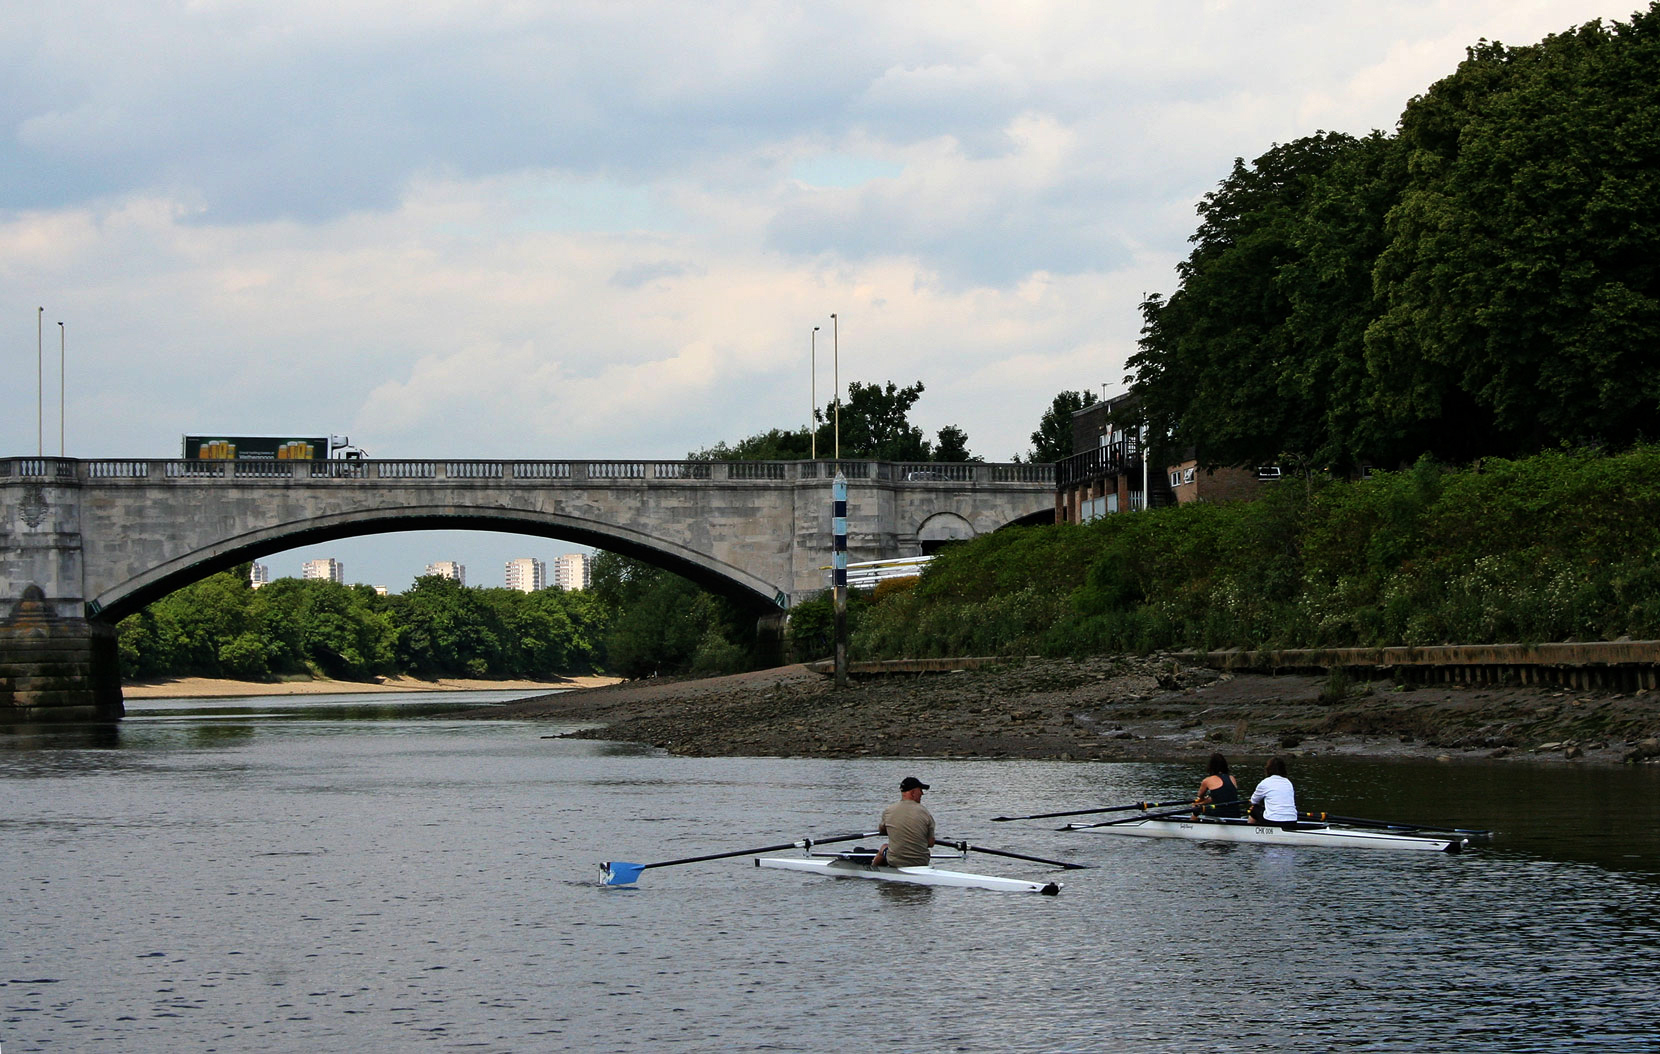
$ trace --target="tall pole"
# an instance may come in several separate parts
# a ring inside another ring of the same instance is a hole
[[[832,524],[833,543],[832,576],[834,612],[834,684],[839,690],[847,686],[847,492],[847,482],[838,465],[838,470],[833,481]]]
[[[43,456],[43,365],[42,332],[44,307],[37,307],[37,456]]]
[[[58,324],[60,328],[60,457],[65,457],[64,431],[65,381],[64,376],[66,357],[66,332],[65,325],[61,320]]]
[[[62,323],[58,321],[58,456],[63,456],[63,363],[66,359],[62,349],[66,339]]]
[[[833,431],[834,439],[834,458],[839,464],[839,419],[840,397],[839,374],[839,324],[837,314],[832,313],[831,317],[833,324],[833,380],[835,387],[835,402]]]
[[[1141,455],[1143,463],[1143,485],[1142,494],[1143,500],[1142,511],[1150,511],[1151,506],[1150,497],[1150,469],[1149,462],[1150,452],[1148,447],[1149,431],[1148,425],[1144,423],[1141,429]]]
[[[816,462],[816,334],[821,327],[813,326],[810,338],[810,408],[809,425],[811,450],[810,459]]]

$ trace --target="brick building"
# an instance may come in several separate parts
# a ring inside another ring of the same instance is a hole
[[[1074,454],[1056,464],[1056,522],[1085,523],[1113,513],[1203,500],[1217,502],[1253,499],[1269,483],[1280,478],[1280,469],[1271,466],[1254,469],[1200,467],[1192,451],[1162,450],[1154,445],[1144,459],[1141,426],[1135,422],[1136,394],[1130,393],[1097,402],[1072,414]]]

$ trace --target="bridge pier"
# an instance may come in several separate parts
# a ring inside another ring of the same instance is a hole
[[[31,585],[0,624],[0,724],[58,721],[115,721],[124,715],[115,627],[57,615],[38,585]]]
[[[124,714],[115,627],[86,618],[82,524],[83,483],[73,458],[17,459],[0,476],[0,628],[0,724],[58,721],[115,721]]]

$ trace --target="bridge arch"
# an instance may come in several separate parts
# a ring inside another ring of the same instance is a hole
[[[425,529],[476,529],[564,539],[640,558],[774,616],[792,600],[823,589],[825,561],[834,543],[828,490],[838,474],[850,485],[848,551],[852,559],[882,559],[915,553],[916,527],[940,512],[962,517],[981,535],[1019,518],[1055,515],[1051,467],[976,463],[952,466],[862,461],[728,462],[629,460],[206,461],[198,459],[82,459],[0,456],[0,715],[111,718],[122,714],[115,621],[187,582],[269,552],[346,537]]]
[[[934,513],[926,518],[917,528],[917,540],[924,554],[931,555],[950,543],[972,540],[977,533],[972,523],[962,515],[948,511]]]
[[[777,610],[787,597],[778,584],[673,541],[624,527],[575,516],[518,509],[456,509],[453,505],[353,510],[268,525],[219,540],[206,547],[170,558],[124,581],[112,584],[87,600],[89,613],[96,621],[114,623],[179,588],[252,559],[293,548],[345,538],[421,530],[482,530],[558,539],[619,553],[671,571],[760,614]]]

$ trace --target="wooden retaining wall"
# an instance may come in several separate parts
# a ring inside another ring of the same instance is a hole
[[[1546,684],[1575,689],[1629,691],[1660,689],[1660,641],[1608,641],[1604,642],[1478,645],[1451,645],[1416,647],[1196,651],[1175,653],[1176,660],[1225,670],[1276,673],[1331,671],[1340,667],[1360,679],[1396,678],[1414,683]]]

